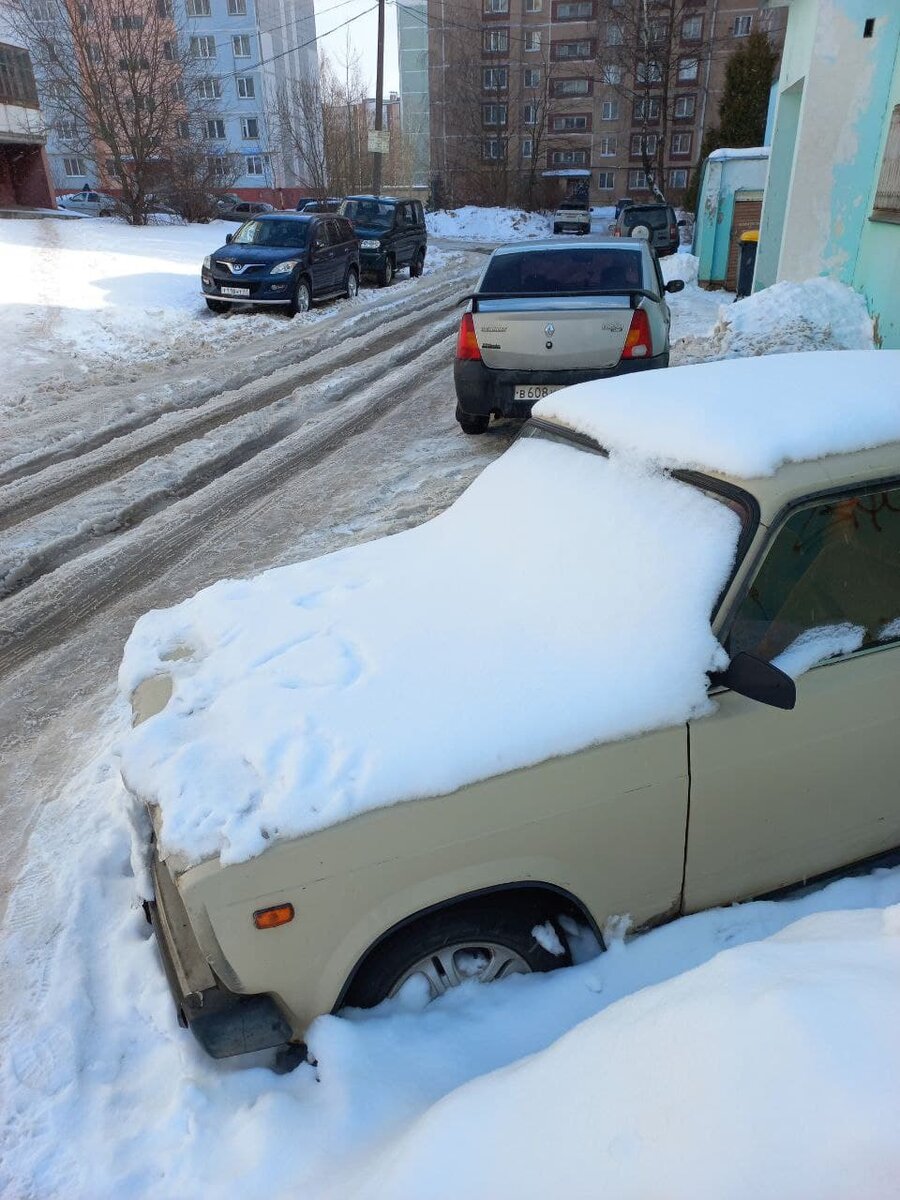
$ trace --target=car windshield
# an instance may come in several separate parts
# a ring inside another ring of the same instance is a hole
[[[308,224],[304,221],[296,221],[285,219],[277,220],[249,220],[237,231],[232,240],[233,244],[277,247],[302,247],[306,245]]]
[[[536,294],[558,291],[578,291],[643,288],[641,254],[633,249],[605,247],[581,248],[567,248],[497,254],[491,261],[480,287],[479,292],[511,294]]]
[[[665,229],[670,223],[670,213],[665,207],[640,209],[630,208],[625,209],[622,215],[623,226],[629,231],[640,225],[644,225],[654,230]]]
[[[393,224],[395,209],[393,205],[375,200],[348,200],[343,202],[339,210],[340,214],[355,224],[376,228],[390,228]]]

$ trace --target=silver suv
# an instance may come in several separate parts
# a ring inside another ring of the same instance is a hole
[[[559,388],[590,380],[668,366],[670,314],[665,295],[683,289],[683,281],[664,283],[655,254],[645,240],[590,236],[576,243],[552,241],[501,247],[490,258],[461,320],[454,369],[457,402],[456,417],[464,433],[485,433],[491,416],[527,418],[534,403]]]

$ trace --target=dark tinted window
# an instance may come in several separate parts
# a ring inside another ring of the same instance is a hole
[[[777,535],[736,617],[728,644],[732,654],[743,649],[770,661],[811,630],[822,630],[848,624],[860,628],[862,647],[900,639],[900,488],[839,499],[803,509],[790,517]]]
[[[343,244],[346,240],[343,222],[336,220],[329,220],[327,223],[329,234],[329,238],[332,244],[339,245]]]
[[[605,248],[583,249],[570,248],[495,255],[490,263],[480,290],[485,292],[538,293],[552,291],[628,288],[643,287],[641,255],[632,249]]]
[[[675,224],[674,211],[661,206],[652,208],[627,208],[622,215],[622,222],[625,229],[629,231],[641,224],[655,230],[667,228],[669,224]]]
[[[350,199],[343,202],[341,208],[341,215],[347,217],[351,222],[366,226],[388,229],[394,224],[395,206],[390,203],[373,199]]]
[[[305,246],[308,226],[306,222],[287,219],[277,219],[273,220],[250,220],[240,227],[232,240],[235,244],[293,248]]]

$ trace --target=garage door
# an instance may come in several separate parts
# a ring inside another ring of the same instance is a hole
[[[759,229],[761,216],[762,204],[762,199],[735,200],[731,235],[725,283],[726,290],[736,291],[740,235],[746,231]]]

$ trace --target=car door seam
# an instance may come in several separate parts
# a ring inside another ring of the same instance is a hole
[[[692,788],[691,732],[691,725],[689,720],[686,724],[686,744],[687,790],[683,850],[682,879],[681,883],[679,912],[684,913],[686,885],[686,877],[690,828]]]

